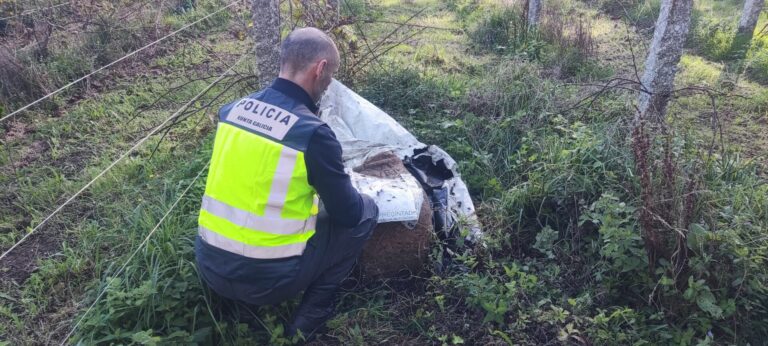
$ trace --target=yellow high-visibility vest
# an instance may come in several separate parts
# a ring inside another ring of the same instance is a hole
[[[217,248],[251,258],[270,259],[302,255],[309,239],[314,235],[318,208],[318,201],[315,190],[308,182],[304,154],[309,138],[316,128],[323,124],[305,106],[293,103],[273,89],[266,89],[260,93],[247,97],[222,108],[214,144],[213,151],[199,218],[199,236],[207,243]]]

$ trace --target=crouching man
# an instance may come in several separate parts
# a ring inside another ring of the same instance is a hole
[[[289,334],[300,332],[307,337],[333,316],[336,292],[342,280],[348,275],[376,224],[378,208],[370,197],[357,193],[342,165],[342,149],[332,130],[317,117],[317,103],[339,68],[339,53],[333,41],[323,32],[313,27],[293,31],[281,45],[279,77],[267,88],[226,105],[219,112],[219,121],[199,219],[199,234],[195,243],[197,264],[202,277],[212,290],[224,297],[254,305],[276,304],[296,296],[303,291],[302,300],[287,329]],[[318,194],[324,208],[319,208]]]

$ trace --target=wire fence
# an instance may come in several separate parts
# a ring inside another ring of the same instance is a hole
[[[166,125],[177,117],[191,105],[199,99],[214,86],[231,72],[235,66],[239,64],[248,54],[243,54],[229,69],[190,100],[154,129],[148,134],[137,142],[92,179],[45,218],[29,232],[7,250],[0,256],[0,261],[4,258],[36,232],[54,216],[91,186],[99,179],[125,158],[132,153],[151,137],[162,130]]]
[[[241,0],[236,0],[221,8],[191,23],[186,24],[181,28],[166,35],[146,45],[127,54],[122,57],[107,64],[75,80],[56,90],[51,92],[40,98],[8,114],[0,119],[0,123],[19,113],[24,111],[44,100],[45,100],[78,83],[132,56],[153,46],[158,43],[163,41],[221,12],[237,4]]]

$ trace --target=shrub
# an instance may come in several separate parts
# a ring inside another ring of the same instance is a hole
[[[480,0],[446,0],[446,8],[454,12],[455,12],[459,21],[466,29],[466,25],[467,21],[474,12],[477,11],[480,6]]]
[[[520,60],[503,61],[495,68],[493,73],[488,73],[482,82],[472,84],[468,89],[466,96],[467,111],[476,115],[499,120],[511,117],[528,119],[535,114],[545,108],[547,102],[552,96],[553,85],[542,81],[537,67],[533,64]]]
[[[540,38],[539,34],[534,30],[529,30],[528,25],[520,10],[514,7],[504,7],[500,9],[493,9],[489,12],[485,14],[469,32],[469,36],[473,43],[480,49],[501,54],[506,54],[519,55],[532,60],[540,59],[544,43]]]
[[[30,99],[41,92],[41,85],[35,81],[28,67],[21,61],[5,50],[0,50],[0,105],[4,105],[4,108],[14,109],[12,102],[21,102]]]
[[[573,17],[558,5],[545,6],[541,21],[537,28],[529,28],[526,20],[518,7],[510,6],[493,8],[483,16],[469,32],[470,39],[481,50],[490,51],[503,55],[514,55],[520,60],[540,60],[560,78],[583,77],[605,77],[607,71],[598,67],[593,58],[595,45],[592,35],[592,21],[583,16]]]
[[[698,18],[691,25],[688,43],[703,56],[710,60],[717,61],[722,61],[727,59],[732,55],[731,48],[734,37],[735,29],[734,25],[729,22],[716,21]]]
[[[409,116],[420,115],[427,113],[438,113],[448,109],[463,96],[467,88],[465,80],[458,76],[443,76],[439,78],[433,72],[412,68],[404,68],[399,66],[391,65],[383,69],[371,71],[366,77],[359,92],[371,102],[381,107],[392,115],[407,122]]]
[[[754,38],[751,49],[748,51],[746,59],[746,75],[751,79],[764,85],[768,85],[768,35],[764,35],[759,37]]]
[[[588,221],[598,227],[598,241],[592,244],[592,250],[601,257],[599,270],[595,274],[597,281],[614,281],[609,286],[621,285],[621,280],[626,280],[624,273],[634,274],[647,268],[648,262],[644,251],[641,237],[637,230],[635,214],[636,208],[621,201],[614,194],[606,192],[582,214],[579,222],[582,227]]]
[[[603,11],[613,16],[626,18],[628,20],[640,29],[652,28],[656,21],[660,12],[661,0],[600,0],[600,6]]]
[[[596,44],[592,36],[593,28],[591,19],[582,14],[574,16],[555,6],[545,7],[545,12],[539,29],[544,40],[549,43],[549,52],[544,60],[545,66],[553,71],[555,76],[561,78],[605,78],[611,73],[607,68],[600,67],[595,56]]]

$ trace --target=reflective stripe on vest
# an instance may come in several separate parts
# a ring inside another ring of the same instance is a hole
[[[301,255],[306,247],[306,242],[295,243],[286,245],[270,247],[268,246],[257,246],[249,245],[230,239],[219,234],[204,227],[199,226],[199,236],[207,243],[218,248],[252,258],[269,259],[281,258]]]
[[[308,229],[314,229],[317,216],[313,215],[307,220],[297,220],[283,219],[279,217],[279,209],[274,209],[267,206],[267,211],[263,217],[228,205],[222,202],[216,200],[208,196],[203,196],[202,209],[215,216],[227,220],[236,225],[254,230],[263,230],[268,233],[287,235],[300,233],[305,229],[308,223],[312,226]]]
[[[317,211],[317,200],[314,190],[308,182],[303,153],[274,141],[226,123],[220,123],[217,131],[208,179],[199,218],[199,233],[202,239],[211,245],[247,257],[268,259],[302,255],[308,239],[314,235]]]

